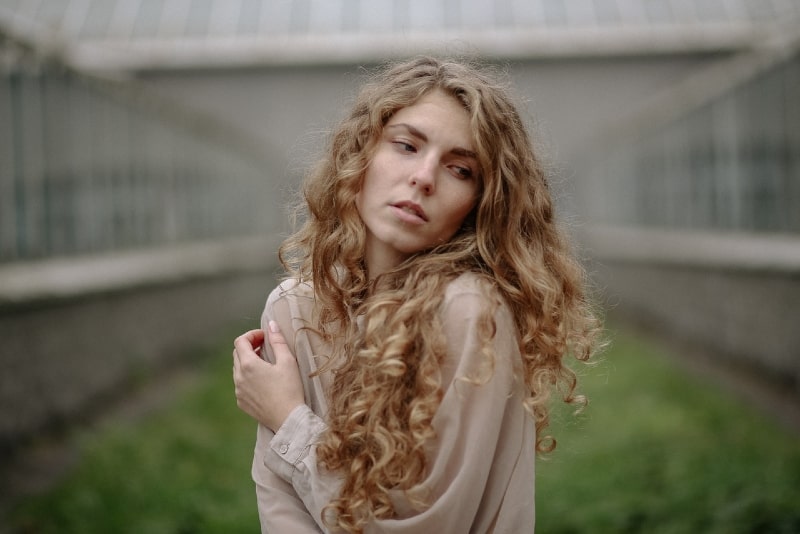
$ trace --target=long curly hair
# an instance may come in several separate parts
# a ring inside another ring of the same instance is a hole
[[[596,345],[599,324],[586,295],[585,274],[556,223],[546,175],[505,85],[490,70],[464,62],[421,57],[385,67],[364,84],[350,112],[333,132],[325,156],[306,178],[303,191],[305,209],[303,226],[281,246],[279,257],[290,275],[313,284],[316,303],[316,324],[310,325],[332,348],[328,367],[334,375],[329,395],[328,430],[316,446],[319,465],[342,476],[341,492],[325,508],[323,520],[332,527],[359,533],[371,518],[390,518],[395,513],[388,490],[404,490],[412,503],[424,508],[426,495],[418,488],[426,473],[425,445],[435,435],[431,422],[444,394],[439,370],[447,349],[439,313],[447,283],[466,272],[475,273],[492,305],[483,310],[478,333],[489,372],[493,369],[494,313],[500,305],[508,306],[514,319],[522,361],[519,369],[527,391],[524,405],[535,421],[538,451],[552,450],[556,441],[541,434],[549,421],[548,401],[555,388],[569,404],[585,402],[576,392],[576,375],[564,364],[565,355],[588,361]],[[451,96],[467,110],[480,172],[477,203],[453,239],[411,256],[395,269],[373,280],[368,279],[364,260],[366,231],[356,208],[356,198],[385,124],[396,113],[435,89]]]

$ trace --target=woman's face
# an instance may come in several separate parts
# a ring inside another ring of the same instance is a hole
[[[395,266],[411,254],[431,248],[450,239],[457,231],[475,204],[478,189],[479,169],[473,146],[468,114],[458,101],[442,92],[434,90],[412,105],[397,111],[385,126],[365,175],[362,187],[356,199],[357,209],[367,229],[366,258],[369,275],[373,277]]]

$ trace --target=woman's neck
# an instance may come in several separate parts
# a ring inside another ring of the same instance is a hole
[[[394,269],[406,259],[406,256],[394,251],[380,250],[373,250],[375,248],[367,247],[365,258],[365,262],[368,280],[374,280],[380,276]]]

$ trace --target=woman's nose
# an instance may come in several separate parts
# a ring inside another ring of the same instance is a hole
[[[424,194],[429,195],[433,193],[435,189],[435,165],[422,161],[414,170],[409,179],[410,184],[414,187],[420,188]]]

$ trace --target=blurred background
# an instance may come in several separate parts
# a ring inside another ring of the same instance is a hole
[[[669,378],[702,390],[712,383],[732,399],[731,423],[735,424],[744,405],[788,440],[789,457],[781,458],[787,487],[800,486],[797,433],[800,419],[800,1],[789,0],[0,0],[0,468],[4,506],[47,493],[76,463],[46,447],[120,409],[147,391],[173,405],[188,366],[222,378],[219,401],[234,404],[228,381],[230,339],[243,328],[255,327],[277,272],[275,249],[289,230],[287,211],[301,178],[368,69],[388,59],[428,53],[475,57],[497,65],[512,80],[539,152],[550,168],[561,215],[596,283],[600,305],[610,318],[609,337],[629,353],[631,370],[658,346],[688,374]],[[766,531],[800,531],[796,502],[776,507]],[[200,532],[207,523],[198,504],[179,526],[130,527],[131,531]],[[627,522],[595,531],[657,531],[629,507],[619,506]],[[28,532],[50,531],[30,518],[48,514],[29,512],[15,529]],[[230,475],[250,498],[247,466]],[[604,377],[627,360],[610,349]],[[251,428],[243,418],[245,464],[249,463]],[[218,437],[228,431],[210,426],[209,435]],[[163,516],[177,518],[180,502]],[[715,531],[701,521],[692,531]],[[579,526],[545,531],[584,532]],[[219,420],[239,417],[234,408]],[[67,499],[64,509],[83,510]]]

